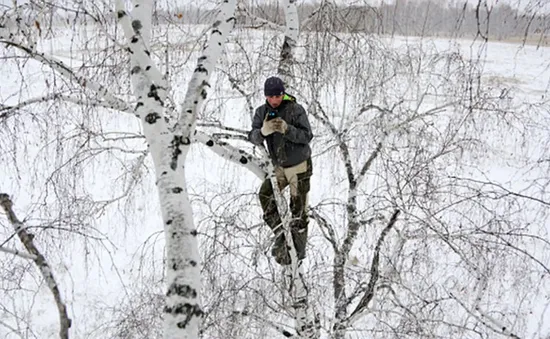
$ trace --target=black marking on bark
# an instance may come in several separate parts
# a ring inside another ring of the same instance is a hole
[[[117,18],[120,19],[126,15],[126,12],[123,10],[121,10],[117,12]]]
[[[248,162],[248,159],[246,157],[242,156],[240,159],[240,163],[245,164],[249,163]]]
[[[142,102],[138,102],[136,105],[135,110],[139,109],[139,107],[144,106],[144,103]]]
[[[238,150],[239,154],[243,154],[246,153],[242,150]]]
[[[171,225],[173,222],[173,220],[171,219],[167,221],[166,220],[166,225]]]
[[[216,29],[212,31],[212,34],[216,33],[220,35],[222,35],[222,32],[219,30]]]
[[[193,236],[197,236],[197,231],[195,230],[193,230],[189,233]]]
[[[204,55],[200,57],[199,56],[198,61],[199,63],[207,59],[207,56]]]
[[[156,123],[157,120],[161,119],[161,117],[158,113],[154,112],[146,115],[145,120],[147,123],[152,124]]]
[[[152,68],[150,67],[152,66],[148,65],[145,70],[148,71]]]
[[[160,103],[161,106],[165,105],[163,103],[163,102],[158,94],[158,88],[155,84],[151,84],[150,89],[147,95],[148,97],[153,98]]]
[[[133,36],[131,40],[131,43],[137,43],[139,41],[138,37],[134,36]]]
[[[198,65],[196,69],[195,68],[194,72],[199,72],[204,73],[208,75],[208,72],[206,68],[201,64],[202,65]]]
[[[168,172],[167,171],[163,171],[161,174],[162,176],[167,174]]]
[[[143,27],[141,21],[139,20],[133,20],[131,24],[133,29],[137,32]]]
[[[180,149],[180,145],[183,145],[183,136],[178,135],[174,135],[174,137],[171,142],[170,148],[172,149],[172,157],[170,165],[171,170],[176,170],[177,168],[177,163],[179,155],[183,152]]]
[[[282,333],[285,337],[293,337],[293,334],[285,330],[283,330]]]
[[[177,295],[182,297],[185,298],[195,298],[197,297],[197,293],[195,289],[188,285],[185,285],[174,283],[168,288],[167,295],[169,297],[173,295]]]
[[[189,264],[193,267],[197,266],[197,262],[193,260],[190,260]]]
[[[198,102],[196,99],[194,102],[195,105],[199,103]]]
[[[193,111],[190,109],[189,109],[185,112],[191,114]]]
[[[202,89],[201,91],[201,95],[202,99],[206,99],[207,97],[207,93],[205,89]]]
[[[212,26],[212,27],[216,28],[216,27],[220,26],[221,22],[222,21],[218,20],[214,22]]]
[[[145,49],[145,54],[148,56],[150,56],[150,51],[146,50]]]
[[[135,66],[131,69],[131,73],[132,75],[137,73],[141,71],[141,70],[140,66]]]
[[[214,142],[212,140],[208,140],[206,143],[206,145],[210,147],[214,146]]]
[[[126,49],[128,53],[133,54],[134,53],[130,47],[127,47]]]
[[[164,308],[164,313],[169,313],[174,315],[185,314],[186,316],[184,320],[177,323],[178,328],[183,329],[188,325],[193,316],[198,317],[203,317],[204,313],[198,304],[192,305],[188,303],[183,304],[178,304],[172,307],[166,306]]]
[[[173,193],[178,194],[182,192],[184,190],[180,187],[174,187],[172,190]]]

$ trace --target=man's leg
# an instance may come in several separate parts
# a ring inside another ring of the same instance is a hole
[[[290,225],[294,243],[298,257],[300,260],[305,258],[308,233],[308,220],[307,211],[308,195],[310,188],[310,178],[312,174],[312,163],[310,158],[307,161],[291,168],[285,169],[285,174],[289,182],[291,198],[290,205],[292,216],[292,220]]]
[[[267,178],[263,183],[260,189],[259,195],[260,201],[264,214],[263,216],[264,220],[273,231],[276,236],[275,243],[272,248],[272,254],[280,265],[287,265],[291,262],[286,247],[286,240],[283,233],[282,222],[275,200],[271,179]],[[284,176],[284,174],[281,168],[276,168],[275,172],[278,184],[281,191],[288,184]]]

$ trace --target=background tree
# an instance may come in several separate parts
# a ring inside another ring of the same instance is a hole
[[[304,28],[297,42],[291,91],[306,105],[315,123],[315,172],[312,180],[311,237],[304,269],[310,304],[320,320],[322,335],[336,337],[423,338],[437,335],[443,337],[546,336],[544,292],[548,285],[547,185],[548,153],[539,140],[547,140],[547,81],[532,77],[533,94],[525,97],[523,80],[497,72],[485,58],[489,45],[479,36],[477,42],[408,40],[398,34],[430,34],[433,3],[423,18],[408,23],[406,33],[392,17],[376,11],[375,31],[393,34],[394,39],[359,30],[348,13],[334,3],[322,2],[300,20]],[[3,71],[15,85],[13,91],[2,92],[2,162],[10,178],[3,191],[14,192],[17,207],[61,279],[60,286],[71,286],[64,266],[82,255],[83,266],[71,265],[72,279],[87,273],[96,280],[105,260],[119,270],[108,278],[116,297],[90,303],[86,317],[109,320],[84,325],[77,306],[86,296],[66,293],[75,335],[162,338],[164,298],[164,242],[156,196],[150,196],[157,182],[146,135],[133,115],[138,101],[134,95],[139,74],[149,72],[139,59],[131,60],[121,28],[107,11],[115,5],[105,2],[104,8],[80,5],[55,11],[89,19],[91,34],[80,25],[74,32],[41,23],[41,33],[32,21],[22,26],[12,22],[7,31],[28,29],[20,45],[41,47],[70,64],[65,73],[51,70],[51,62],[37,73],[28,57],[46,59],[12,45],[2,52],[13,72]],[[286,281],[267,255],[271,232],[262,225],[253,177],[265,175],[265,164],[248,154],[265,155],[244,141],[253,107],[261,101],[264,77],[276,73],[284,40],[282,21],[268,22],[261,18],[248,19],[255,29],[241,26],[224,47],[224,57],[209,81],[211,87],[191,138],[209,146],[207,151],[197,146],[188,156],[187,183],[201,250],[202,306],[205,318],[199,331],[204,337],[249,338],[293,335],[296,314],[288,297]],[[150,55],[159,66],[160,80],[172,85],[163,102],[169,126],[176,121],[189,79],[205,39],[203,27],[187,26],[178,21],[179,10],[157,8],[153,15],[162,23],[151,32]],[[31,285],[27,261],[2,253],[2,299],[15,301],[2,304],[2,328],[24,337],[39,337],[46,332],[28,316],[36,306],[14,302],[40,291],[40,277]],[[474,36],[478,29],[475,8],[458,6],[450,36]],[[114,242],[127,237],[143,242],[130,261],[119,261]],[[2,247],[18,250],[11,226],[5,223]],[[154,96],[149,85],[145,96],[153,103],[163,95],[160,87]],[[71,38],[42,40],[47,35],[66,34]],[[101,83],[107,90],[98,96],[92,85]],[[33,15],[49,7],[25,7]],[[242,12],[255,13],[249,4],[240,4]],[[515,58],[525,67],[531,63],[519,54]],[[211,8],[196,16],[210,19]],[[133,80],[120,75],[134,71]],[[210,150],[227,157],[223,159],[211,155]],[[107,220],[110,227],[102,229],[101,220]],[[393,12],[407,8],[403,2]],[[123,117],[114,110],[132,113]],[[123,288],[114,290],[119,279]],[[224,159],[241,164],[231,166]]]

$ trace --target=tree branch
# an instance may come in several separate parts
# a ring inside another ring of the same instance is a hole
[[[376,244],[370,270],[370,278],[368,284],[367,284],[365,293],[357,306],[348,319],[350,320],[356,316],[369,306],[368,305],[373,298],[375,291],[375,287],[379,277],[379,259],[381,247],[383,243],[385,238],[394,225],[401,210],[397,209],[394,212],[385,228],[382,231]],[[345,305],[349,304],[353,300],[349,300]]]
[[[60,338],[65,339],[69,339],[69,329],[71,326],[71,320],[68,316],[66,306],[62,299],[58,284],[54,277],[52,270],[46,259],[33,242],[34,235],[28,232],[22,222],[20,222],[12,208],[13,204],[8,194],[0,193],[0,203],[7,215],[9,221],[13,225],[18,236],[25,247],[30,254],[36,258],[32,259],[38,268],[53,295],[59,313],[60,327]]]
[[[11,249],[3,247],[0,246],[0,252],[3,252],[12,254],[20,257],[25,259],[36,260],[37,258],[36,256],[23,252],[20,251],[15,249]]]
[[[189,82],[178,121],[173,128],[176,133],[182,133],[182,140],[190,140],[195,128],[197,115],[201,108],[202,104],[207,96],[207,88],[211,86],[209,82],[212,74],[215,70],[215,63],[219,58],[223,51],[223,46],[227,37],[234,26],[236,21],[234,14],[236,4],[236,0],[224,2],[221,7],[220,12],[212,26],[209,40],[197,62],[197,65]]]
[[[265,180],[268,174],[268,170],[270,163],[269,159],[261,160],[243,150],[241,150],[225,142],[216,140],[208,135],[199,131],[195,130],[194,136],[194,140],[202,143],[210,148],[214,152],[223,158],[224,158],[247,168],[261,180]]]
[[[83,87],[91,90],[106,101],[107,107],[126,112],[131,110],[126,102],[110,94],[109,89],[82,76],[77,75],[66,65],[62,61],[50,56],[47,56],[43,53],[36,52],[32,49],[15,42],[4,40],[0,40],[0,42],[26,52],[30,57],[52,68],[52,69],[68,79],[76,82]]]
[[[112,107],[110,103],[104,101],[92,99],[84,99],[73,96],[60,93],[54,93],[49,95],[41,97],[33,98],[19,103],[13,106],[3,105],[0,108],[0,117],[7,117],[12,113],[22,108],[33,104],[40,103],[52,100],[60,99],[71,103],[84,106],[89,105],[97,107],[120,110]],[[122,112],[128,113],[135,114],[133,110],[128,107],[127,106],[128,110]]]
[[[480,310],[479,307],[476,307],[477,314],[469,309],[460,299],[456,297],[453,293],[449,292],[449,294],[457,303],[463,307],[465,311],[494,332],[514,339],[522,339],[514,333],[503,324],[498,322],[498,321]]]

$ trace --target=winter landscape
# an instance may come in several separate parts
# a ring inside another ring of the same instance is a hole
[[[0,212],[0,338],[537,338],[550,339],[550,48],[531,35],[518,41],[494,40],[484,33],[484,21],[480,19],[479,34],[466,37],[364,33],[360,31],[300,30],[301,24],[331,17],[330,5],[305,18],[298,16],[296,1],[280,2],[288,26],[265,22],[244,9],[251,3],[223,2],[200,24],[180,23],[177,10],[163,22],[155,22],[152,3],[137,1],[78,5],[69,1],[55,10],[71,14],[67,22],[48,25],[47,2],[2,6],[0,34]],[[246,140],[255,108],[264,102],[263,81],[273,74],[287,80],[287,89],[307,110],[314,134],[307,256],[299,268],[281,268],[270,256],[273,235],[263,222],[257,191],[272,169],[264,150]],[[173,286],[185,286],[187,293],[171,293]],[[236,18],[248,15],[249,24],[241,26]],[[54,299],[50,273],[60,294]],[[29,251],[29,241],[41,254]]]

